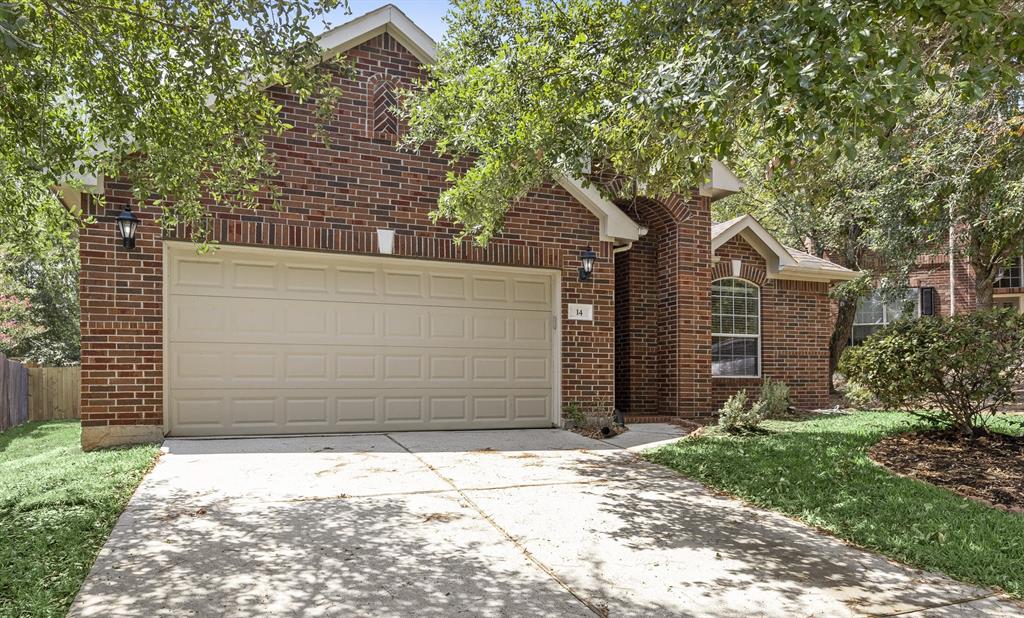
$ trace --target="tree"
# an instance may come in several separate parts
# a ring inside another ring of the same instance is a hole
[[[82,174],[128,177],[138,200],[161,208],[163,224],[192,223],[196,240],[204,241],[206,209],[212,202],[252,206],[275,171],[263,138],[290,128],[266,90],[267,84],[284,83],[301,99],[315,99],[322,114],[331,114],[338,94],[330,69],[339,65],[324,57],[310,28],[310,20],[346,0],[277,0],[273,2],[233,0],[166,0],[161,2],[66,0],[5,0],[0,3],[0,185],[4,186],[0,208],[0,228],[15,229],[23,223],[10,215],[24,204],[44,204],[38,193]],[[50,222],[67,224],[57,217]]]
[[[28,298],[30,291],[13,280],[0,277],[0,351],[9,356],[16,356],[19,348],[32,337],[41,333],[45,328],[34,320],[32,313],[32,304]]]
[[[5,354],[43,365],[64,365],[76,363],[80,355],[79,306],[77,279],[79,266],[77,224],[84,220],[80,215],[69,212],[51,189],[41,186],[32,191],[0,185],[0,208],[5,208],[0,216],[5,223],[0,229],[0,289],[11,290],[10,296],[18,299],[19,323],[32,326],[31,330],[19,329],[20,336],[10,338],[3,347]]]
[[[713,158],[729,160],[739,135],[777,139],[784,159],[811,144],[854,144],[867,137],[884,141],[917,96],[941,83],[953,83],[964,96],[975,96],[992,84],[1016,80],[1024,44],[1020,3],[1000,0],[889,2],[840,0],[834,2],[626,0],[462,0],[449,17],[449,31],[430,70],[431,83],[407,96],[404,109],[411,127],[406,143],[410,148],[428,144],[466,166],[440,198],[435,217],[462,222],[465,232],[484,244],[499,228],[511,201],[558,172],[583,177],[593,166],[632,178],[652,197],[687,190],[703,178]]]
[[[1024,85],[1019,82],[1012,87],[994,89],[977,101],[965,101],[951,92],[942,92],[923,97],[919,110],[913,115],[906,128],[906,153],[897,172],[914,182],[914,195],[923,211],[931,210],[931,217],[945,217],[946,225],[953,230],[956,244],[966,255],[974,271],[977,306],[981,309],[992,308],[994,283],[1007,260],[1024,252]]]
[[[865,274],[861,278],[835,286],[831,292],[837,307],[837,317],[830,340],[830,379],[851,337],[858,300],[880,284],[883,296],[896,296],[919,254],[933,245],[935,238],[945,230],[945,217],[928,217],[911,197],[914,189],[913,178],[902,171],[904,153],[895,142],[883,151],[871,140],[861,140],[852,159],[828,149],[811,150],[787,163],[780,162],[776,154],[778,146],[770,140],[740,143],[737,170],[748,183],[744,192],[713,204],[715,220],[725,220],[741,214],[752,214],[785,243]]]

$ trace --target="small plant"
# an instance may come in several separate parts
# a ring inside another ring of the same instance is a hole
[[[568,402],[563,408],[563,415],[566,420],[577,426],[582,426],[586,421],[586,416],[578,402]]]
[[[758,402],[752,405],[748,404],[748,396],[746,390],[741,390],[729,398],[719,411],[719,426],[727,432],[750,431],[756,428],[767,416],[768,410],[764,402]]]
[[[791,406],[790,393],[789,387],[782,380],[774,380],[770,378],[765,378],[762,385],[759,404],[762,404],[766,409],[767,418],[778,418],[784,416]]]
[[[872,410],[878,408],[878,402],[870,390],[861,383],[854,381],[847,381],[842,391],[843,397],[848,406],[862,410]]]

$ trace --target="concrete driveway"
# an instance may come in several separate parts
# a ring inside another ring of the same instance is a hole
[[[75,602],[73,616],[300,616],[635,616],[842,616],[871,614],[929,616],[1024,615],[1020,607],[981,589],[903,567],[820,534],[788,519],[719,496],[667,469],[644,462],[622,446],[670,438],[676,430],[668,426],[640,426],[613,445],[557,430],[442,432],[219,440],[167,440],[165,454],[131,500]]]

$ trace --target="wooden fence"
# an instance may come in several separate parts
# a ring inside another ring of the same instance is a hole
[[[67,367],[32,367],[28,369],[29,396],[28,407],[28,419],[34,421],[44,420],[75,419],[80,418],[80,366],[69,366]]]
[[[28,393],[29,387],[28,373],[26,367],[15,361],[9,360],[0,352],[0,432],[28,421]]]

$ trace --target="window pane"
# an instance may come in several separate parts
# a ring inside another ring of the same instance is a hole
[[[884,323],[883,305],[876,290],[870,296],[859,299],[854,320],[854,324],[880,324]]]
[[[883,327],[884,326],[880,324],[875,325],[854,325],[851,339],[853,344],[855,345],[860,343],[869,336]]]
[[[738,279],[723,279],[712,283],[712,330],[714,334],[712,344],[712,376],[758,376],[759,368],[759,290],[754,284]],[[744,337],[730,335],[750,335]]]
[[[895,321],[904,315],[913,316],[917,314],[917,304],[920,292],[917,288],[910,288],[904,292],[903,297],[886,304],[886,310],[885,323],[890,323]]]
[[[714,336],[712,342],[712,376],[758,376],[758,339],[750,337],[732,337]]]
[[[995,282],[995,287],[1000,288],[1011,288],[1024,287],[1024,283],[1021,282],[1024,277],[1022,270],[1021,257],[1016,257],[1013,261],[1002,268]]]
[[[712,332],[720,334],[759,334],[759,290],[755,285],[738,279],[725,279],[716,281],[712,285]]]

